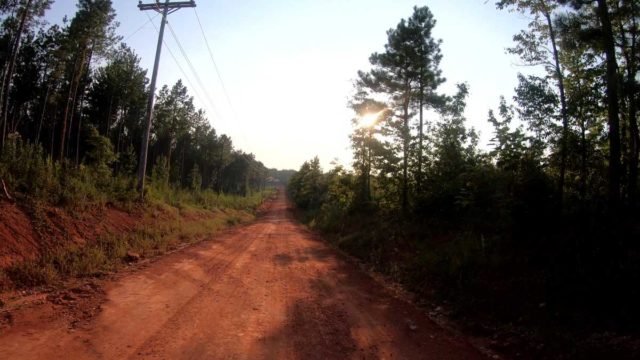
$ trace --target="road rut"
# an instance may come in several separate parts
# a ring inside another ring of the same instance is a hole
[[[215,236],[210,240],[168,255],[146,267],[102,284],[106,297],[98,314],[82,327],[69,328],[65,317],[57,317],[54,310],[43,312],[34,311],[31,319],[16,320],[16,324],[0,335],[0,357],[7,359],[401,359],[477,359],[483,356],[462,338],[453,335],[435,324],[420,310],[393,295],[356,266],[337,253],[296,221],[288,208],[284,195],[280,195],[266,206],[266,212],[250,225],[238,227]]]

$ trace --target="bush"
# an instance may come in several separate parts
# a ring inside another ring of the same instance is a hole
[[[0,159],[0,177],[4,179],[10,191],[27,194],[35,198],[41,199],[45,201],[55,201],[55,195],[60,192],[60,184],[58,180],[60,172],[60,166],[55,163],[49,158],[45,157],[42,147],[23,142],[17,134],[13,134],[8,137],[4,152],[2,152]]]
[[[76,166],[68,161],[56,162],[46,156],[40,146],[23,142],[19,136],[11,135],[8,139],[5,150],[0,158],[0,175],[5,181],[11,192],[16,192],[33,199],[54,205],[79,206],[90,206],[94,204],[104,204],[111,196],[113,190],[117,188],[117,193],[123,193],[122,180],[112,177],[109,165],[113,160],[113,153],[109,150],[110,144],[106,138],[100,136],[96,133],[89,140],[93,147],[88,153],[89,165],[80,164]]]
[[[21,287],[31,287],[52,284],[58,281],[59,279],[58,273],[52,263],[46,263],[44,264],[40,262],[29,261],[21,263],[6,270],[6,273],[13,283]]]

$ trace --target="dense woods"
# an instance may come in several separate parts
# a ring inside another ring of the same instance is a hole
[[[11,0],[0,2],[0,66],[2,77],[0,92],[0,115],[1,147],[0,176],[6,184],[9,193],[16,192],[55,203],[73,202],[75,198],[87,201],[105,199],[129,201],[136,198],[133,180],[138,165],[145,107],[149,89],[147,69],[140,68],[140,58],[115,33],[117,23],[111,0],[79,0],[74,18],[64,20],[62,25],[48,25],[42,18],[54,0]],[[163,86],[156,97],[147,173],[151,175],[154,186],[148,191],[161,194],[181,189],[245,196],[264,187],[268,169],[253,156],[236,149],[228,136],[218,133],[210,124],[203,110],[196,109],[186,87],[179,80],[176,84]]]
[[[355,113],[351,138],[354,157],[353,170],[336,167],[325,173],[317,158],[306,162],[291,179],[288,192],[313,226],[331,235],[337,246],[361,258],[426,296],[450,303],[458,316],[491,320],[506,333],[525,326],[541,331],[526,331],[534,339],[512,344],[514,352],[531,347],[533,351],[558,351],[557,345],[579,358],[616,354],[618,345],[607,344],[602,354],[588,334],[634,333],[638,331],[640,267],[638,236],[638,123],[638,35],[639,7],[636,1],[602,0],[595,1],[503,0],[495,4],[500,9],[524,14],[530,21],[529,26],[513,36],[513,45],[506,50],[517,56],[527,72],[519,75],[514,97],[497,99],[487,117],[494,131],[489,148],[480,146],[477,132],[465,124],[465,104],[470,88],[460,83],[452,95],[440,91],[445,75],[440,72],[440,41],[431,35],[437,20],[427,7],[415,7],[413,14],[389,30],[383,50],[370,55],[370,68],[357,73],[354,94],[349,104]],[[491,321],[478,321],[477,331],[490,331]]]

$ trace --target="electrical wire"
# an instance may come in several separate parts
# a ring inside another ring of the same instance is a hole
[[[160,14],[156,13],[153,17],[149,17],[149,20],[148,20],[141,26],[136,30],[126,37],[123,41],[125,43],[132,37],[138,33],[140,31],[148,25],[146,24],[152,23],[153,25],[152,20],[154,20]]]
[[[230,109],[236,126],[240,125],[239,118],[227,90],[220,71],[214,58],[213,53],[205,32],[201,21],[196,8],[194,7],[193,9],[196,16],[197,22],[201,31],[206,47],[208,51],[209,57],[213,65],[215,71],[220,82],[221,87]],[[248,144],[245,134],[245,132],[240,129],[238,133],[245,146]]]
[[[167,25],[173,38],[178,46],[192,73],[200,87],[204,92],[205,95],[214,112],[218,118],[221,118],[218,111],[216,106],[209,94],[201,79],[187,54],[177,36],[173,28],[172,27],[170,22],[167,22]]]
[[[193,9],[196,16],[197,20],[199,26],[207,48],[208,52],[210,58],[219,80],[220,80],[222,90],[229,105],[237,121],[237,115],[232,103],[229,95],[225,85],[218,67],[216,63],[210,46],[196,8],[194,7]]]
[[[178,68],[186,80],[189,85],[196,96],[202,100],[203,100],[203,98],[197,90],[197,88],[195,87],[190,79],[178,61],[176,57],[164,39],[163,38],[163,43],[165,48],[166,48],[170,55],[173,59]],[[153,26],[159,34],[159,30],[157,26],[152,22]],[[151,20],[151,18],[145,11],[145,13],[150,20]]]

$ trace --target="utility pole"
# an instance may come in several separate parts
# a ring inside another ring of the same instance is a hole
[[[146,125],[142,140],[140,155],[138,174],[138,189],[142,200],[144,200],[144,189],[146,173],[149,138],[151,129],[156,84],[160,58],[167,15],[172,13],[182,8],[196,7],[195,1],[183,1],[171,2],[167,0],[162,5],[159,0],[154,3],[144,4],[140,1],[138,6],[141,11],[153,10],[162,13],[162,18],[157,45],[156,53],[153,71],[150,85],[146,116]]]

